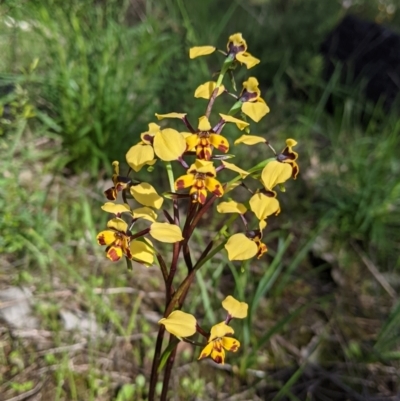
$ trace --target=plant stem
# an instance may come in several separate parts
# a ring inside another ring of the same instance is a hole
[[[221,70],[216,83],[216,86],[209,100],[206,110],[206,111],[205,115],[208,119],[210,115],[212,110],[213,105],[217,96],[225,74],[229,68],[233,61],[233,59],[227,58],[224,63]]]
[[[158,369],[160,358],[162,345],[165,331],[165,326],[160,324],[157,337],[154,355],[152,365],[150,380],[148,401],[154,401],[155,392],[158,376]]]
[[[174,362],[175,362],[175,358],[177,350],[177,346],[176,345],[174,349],[171,353],[166,364],[164,375],[163,386],[160,401],[166,401],[167,399],[169,383]],[[170,341],[171,342],[173,341],[173,337],[171,334]]]

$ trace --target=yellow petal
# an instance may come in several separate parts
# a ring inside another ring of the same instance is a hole
[[[230,337],[225,337],[221,339],[223,347],[224,348],[228,351],[232,352],[236,352],[239,348],[240,346],[240,342],[234,338]]]
[[[105,231],[101,231],[97,236],[97,241],[99,245],[108,245],[112,244],[115,240],[115,232],[110,230],[103,230]]]
[[[252,56],[250,53],[244,52],[245,53],[240,53],[236,55],[236,60],[246,65],[247,68],[249,69],[260,63],[260,60]]]
[[[184,137],[177,131],[171,128],[167,128],[159,132],[155,135],[153,144],[155,153],[161,160],[166,161],[170,161],[178,159],[182,155],[186,149],[186,142]]]
[[[212,134],[209,136],[209,140],[212,146],[213,146],[221,152],[225,153],[228,152],[229,148],[229,143],[226,138],[221,135],[217,134]]]
[[[154,261],[154,250],[152,245],[150,241],[146,239],[145,241],[138,240],[134,240],[130,242],[129,248],[133,259],[144,264],[148,266],[152,265]]]
[[[129,166],[136,172],[140,171],[142,167],[146,164],[150,164],[154,159],[154,151],[152,146],[141,143],[133,146],[129,149],[126,155],[126,160]]]
[[[140,218],[153,222],[155,222],[157,218],[157,215],[151,208],[147,207],[141,207],[143,208],[139,208],[132,210],[132,214],[133,218],[137,219]]]
[[[248,304],[244,302],[241,302],[237,300],[233,297],[229,295],[222,301],[222,305],[223,307],[229,314],[232,318],[239,318],[241,319],[246,317],[247,316],[248,308]]]
[[[172,118],[181,119],[185,117],[187,113],[182,113],[170,112],[172,113],[162,114],[155,113],[155,116],[159,119],[157,120],[161,120],[165,118]]]
[[[225,249],[227,250],[229,260],[233,261],[234,260],[245,260],[249,259],[253,257],[257,254],[257,249],[258,251],[257,245],[243,234],[239,233],[240,234],[235,234],[231,236],[225,245]]]
[[[196,90],[194,96],[195,98],[199,98],[210,99],[212,94],[214,91],[216,86],[216,82],[212,81],[209,81],[199,86]],[[225,89],[224,85],[221,85],[218,90],[217,97],[225,91]]]
[[[158,323],[164,325],[166,330],[177,337],[187,337],[191,336],[196,333],[196,319],[193,315],[183,312],[179,310],[175,310],[166,318],[162,318]]]
[[[228,52],[230,50],[229,48],[230,44],[231,44],[236,47],[238,47],[243,46],[244,50],[243,50],[244,52],[247,48],[247,44],[241,33],[237,33],[230,35],[228,41],[227,48]]]
[[[209,175],[216,176],[216,171],[212,161],[208,161],[204,160],[196,159],[195,163],[191,165],[191,166],[188,171],[190,171],[194,170],[198,173],[209,174]]]
[[[208,191],[214,193],[217,197],[221,197],[224,193],[224,191],[221,183],[216,179],[212,177],[206,177],[205,180],[205,184]]]
[[[175,189],[178,190],[179,190],[190,187],[191,186],[195,183],[195,176],[192,174],[187,174],[179,177],[175,182]]]
[[[170,243],[174,243],[183,240],[182,232],[179,226],[173,224],[165,223],[160,223],[156,222],[151,225],[150,230],[150,235],[155,239],[161,242]]]
[[[208,341],[210,342],[217,338],[221,338],[227,335],[228,334],[234,334],[234,329],[226,324],[224,321],[213,326],[210,331],[210,336]]]
[[[274,197],[269,197],[264,194],[260,193],[255,193],[251,198],[249,202],[250,208],[254,213],[259,220],[265,220],[269,216],[273,214],[278,214],[280,210],[280,206],[278,200]]]
[[[243,113],[250,117],[253,121],[258,122],[270,111],[269,107],[263,102],[245,102],[244,104],[243,102],[241,109]]]
[[[190,151],[192,150],[199,144],[200,140],[198,135],[196,134],[191,134],[185,138],[187,146],[187,150]]]
[[[260,143],[266,143],[266,139],[264,137],[252,135],[243,135],[236,140],[235,140],[234,144],[236,145],[242,143],[246,145],[254,145]]]
[[[117,246],[110,246],[107,250],[106,256],[112,261],[115,262],[119,260],[120,260],[123,255],[123,252],[121,247]]]
[[[261,175],[261,179],[266,189],[273,189],[277,185],[286,181],[292,176],[292,168],[289,164],[285,163],[281,163],[275,160],[268,163],[264,168]]]
[[[114,170],[114,174],[117,175],[119,175],[119,162],[117,161],[113,161],[112,164]]]
[[[212,46],[198,46],[190,48],[189,53],[190,60],[200,56],[203,56],[211,54],[216,50],[216,47]]]
[[[219,339],[214,341],[213,348],[210,356],[213,360],[215,362],[218,364],[224,364],[225,356],[225,352],[224,348],[222,344],[223,344],[221,339]]]
[[[121,232],[126,233],[127,229],[128,229],[128,225],[125,221],[120,218],[115,218],[113,219],[108,221],[107,226],[108,228],[112,228],[116,230]]]
[[[102,207],[101,205],[101,209],[108,213],[119,214],[126,212],[130,212],[130,208],[129,205],[125,204],[118,204],[111,202],[106,202]]]
[[[293,139],[289,138],[287,139],[286,140],[286,145],[289,147],[293,147],[297,145],[297,141]]]
[[[246,122],[238,119],[232,116],[220,113],[219,115],[227,122],[235,123],[240,130],[242,130],[248,126],[249,126],[249,123]]]
[[[199,131],[203,131],[206,132],[211,130],[211,128],[212,128],[208,119],[206,116],[203,116],[199,118],[199,122],[198,127]]]
[[[213,343],[211,342],[209,342],[203,349],[201,352],[199,357],[198,360],[202,359],[209,356],[213,350]]]
[[[163,203],[164,199],[158,195],[154,187],[147,183],[141,183],[137,185],[133,185],[130,189],[132,195],[136,201],[145,206],[152,207],[156,209],[160,209]]]
[[[242,177],[240,178],[244,178],[250,174],[246,171],[240,168],[234,164],[223,161],[222,164],[228,169],[233,171],[237,173]]]
[[[243,214],[247,211],[246,207],[242,204],[235,201],[231,201],[227,202],[222,202],[218,205],[217,206],[217,211],[220,213],[236,213]]]
[[[182,132],[181,130],[180,134],[185,138],[185,140],[189,137],[193,135],[195,135],[190,132]]]
[[[149,127],[148,131],[143,132],[140,136],[143,143],[148,145],[152,145],[152,143],[151,139],[154,138],[155,134],[160,131],[160,126],[154,123],[149,123],[148,126]]]
[[[258,80],[254,77],[250,77],[245,81],[243,83],[243,88],[247,90],[245,91],[252,93],[256,93],[259,97],[261,94],[259,87],[259,83]]]
[[[154,133],[154,134],[159,131],[161,127],[158,124],[154,123],[149,123],[148,126],[149,128],[147,132],[144,133]]]

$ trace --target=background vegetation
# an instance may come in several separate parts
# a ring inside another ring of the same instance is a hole
[[[287,136],[299,141],[301,175],[281,197],[283,213],[271,222],[266,240],[270,251],[261,261],[239,266],[217,258],[198,275],[199,290],[191,298],[191,310],[204,314],[204,324],[216,323],[221,299],[231,292],[250,303],[250,316],[238,331],[243,340],[241,349],[218,374],[213,364],[197,363],[197,350],[181,347],[171,400],[335,400],[394,399],[399,390],[400,306],[397,295],[400,290],[400,164],[399,160],[400,124],[397,113],[384,113],[379,105],[368,104],[358,87],[343,85],[335,74],[327,83],[323,78],[323,60],[319,52],[320,43],[347,12],[400,30],[400,12],[390,0],[250,0],[207,0],[201,1],[178,0],[69,0],[4,0],[0,6],[0,287],[22,287],[31,303],[26,307],[35,320],[16,329],[5,321],[0,327],[0,392],[7,399],[35,397],[58,400],[144,400],[156,325],[163,301],[157,269],[126,271],[124,264],[111,265],[95,242],[96,233],[104,226],[102,191],[110,185],[111,160],[124,160],[124,154],[153,119],[154,112],[188,111],[194,120],[206,105],[193,98],[194,89],[219,66],[211,59],[188,62],[187,49],[193,45],[217,43],[222,49],[229,34],[242,31],[252,53],[263,61],[254,70],[271,111],[258,128],[278,150]],[[11,305],[0,292],[0,312]],[[248,156],[241,154],[237,163],[246,167]],[[329,98],[333,99],[333,112],[325,111]],[[219,225],[218,216],[210,216],[213,225]]]

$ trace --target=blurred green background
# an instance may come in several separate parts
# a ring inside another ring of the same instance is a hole
[[[229,359],[227,368],[215,374],[215,366],[196,362],[197,350],[182,350],[177,363],[180,378],[174,379],[171,400],[280,400],[388,399],[399,392],[400,326],[400,253],[400,118],[365,99],[359,87],[341,83],[336,73],[328,82],[323,79],[324,65],[319,49],[326,36],[348,12],[400,31],[400,12],[395,0],[159,0],[2,0],[0,10],[0,287],[19,286],[32,290],[35,313],[48,337],[17,336],[7,324],[0,332],[0,391],[8,398],[31,391],[56,400],[144,400],[157,316],[163,305],[160,277],[152,270],[137,266],[134,272],[126,272],[124,264],[110,265],[94,238],[103,227],[107,218],[99,208],[104,201],[102,191],[111,185],[111,161],[124,162],[126,152],[154,119],[154,113],[187,112],[193,123],[204,111],[206,101],[193,98],[194,89],[220,67],[218,56],[188,60],[188,47],[212,43],[223,49],[230,34],[242,31],[251,52],[262,62],[250,71],[242,69],[236,73],[239,88],[242,77],[257,76],[271,112],[257,125],[257,134],[265,135],[278,151],[287,137],[298,140],[300,177],[287,185],[287,192],[280,194],[282,214],[270,220],[267,236],[268,256],[241,267],[216,258],[198,276],[198,286],[187,308],[202,314],[205,325],[217,322],[221,299],[230,292],[250,304],[251,316],[235,329],[242,341],[240,352]],[[95,317],[105,334],[88,340],[78,353],[73,345],[85,338],[78,325],[72,337],[59,318],[66,308]],[[236,162],[245,168],[255,164],[240,147]],[[140,178],[162,183],[156,173],[143,172]],[[211,227],[205,227],[196,240],[200,249]],[[229,98],[218,105],[224,111],[230,106]],[[333,99],[332,113],[325,110],[328,100]],[[218,226],[218,216],[211,216],[211,225]]]

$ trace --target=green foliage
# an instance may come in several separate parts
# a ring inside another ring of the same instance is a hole
[[[33,46],[30,52],[36,55],[40,52],[41,59],[36,81],[39,91],[38,103],[47,113],[39,115],[43,123],[54,129],[62,136],[64,149],[68,150],[70,163],[76,169],[89,168],[93,175],[101,166],[108,165],[110,159],[118,157],[126,148],[126,142],[132,142],[145,127],[144,123],[151,119],[157,105],[157,100],[154,96],[158,83],[155,74],[176,49],[175,45],[163,31],[161,26],[150,15],[143,21],[126,22],[125,18],[129,2],[110,1],[105,4],[92,1],[65,3],[48,0],[44,2],[31,2],[22,9],[12,9],[13,18],[23,21],[29,18],[32,32],[27,35],[20,34],[20,40],[29,43],[40,43],[39,47]]]

